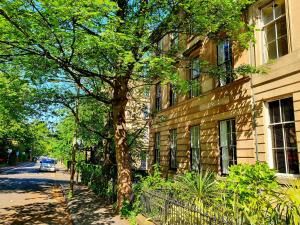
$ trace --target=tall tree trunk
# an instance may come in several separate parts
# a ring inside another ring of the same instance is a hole
[[[126,80],[122,80],[114,91],[114,100],[112,104],[113,118],[114,133],[116,153],[117,169],[117,185],[118,183],[117,192],[117,210],[120,210],[123,204],[123,202],[130,199],[132,192],[131,162],[129,148],[127,141],[126,123],[125,112],[126,106],[128,101],[127,96],[128,89]]]

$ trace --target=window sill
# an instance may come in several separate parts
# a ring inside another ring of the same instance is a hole
[[[276,173],[276,180],[281,184],[288,184],[292,181],[294,180],[298,180],[300,178],[300,174],[288,174],[280,173]]]

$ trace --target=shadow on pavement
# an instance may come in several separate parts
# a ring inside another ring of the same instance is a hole
[[[73,216],[73,221],[75,225],[88,225],[92,224],[103,225],[116,225],[114,224],[123,225],[130,225],[126,220],[121,220],[120,217],[115,214],[111,206],[106,204],[107,203],[97,196],[85,186],[76,186],[74,194],[74,198],[68,203],[70,212]]]
[[[35,224],[51,224],[55,225],[60,224],[69,225],[71,224],[71,220],[69,216],[66,212],[65,206],[66,205],[62,206],[63,197],[58,187],[51,189],[51,198],[52,202],[36,202],[24,205],[20,205],[3,208],[4,213],[0,214],[0,224],[7,225],[17,225],[22,224],[26,225]]]
[[[0,192],[2,193],[19,192],[17,193],[34,192],[42,192],[48,189],[49,185],[64,184],[68,184],[68,180],[63,180],[55,179],[57,180],[52,179],[42,178],[22,178],[0,177]]]

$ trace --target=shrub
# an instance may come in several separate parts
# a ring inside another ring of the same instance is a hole
[[[243,164],[230,167],[229,175],[225,182],[221,183],[220,187],[225,189],[225,193],[222,200],[221,198],[221,205],[225,205],[224,212],[231,214],[235,224],[237,225],[241,224],[258,224],[262,225],[277,224],[292,224],[289,214],[292,208],[289,201],[286,200],[287,196],[275,179],[275,171],[269,168],[267,164],[263,163],[257,163],[254,165]]]
[[[192,200],[200,202],[204,204],[212,203],[210,202],[216,197],[220,190],[216,180],[216,174],[212,172],[208,171],[200,171],[200,173],[192,172],[187,172],[187,173],[175,176],[175,182],[173,186],[177,194],[179,199],[188,201]]]
[[[82,162],[77,163],[77,171],[80,175],[82,184],[87,185],[98,195],[105,198],[107,200],[112,201],[116,199],[116,195],[115,180],[116,174],[115,170],[112,166],[98,165],[90,164]]]

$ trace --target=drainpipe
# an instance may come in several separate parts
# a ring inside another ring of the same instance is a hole
[[[250,81],[251,95],[252,113],[252,126],[254,133],[255,144],[256,162],[259,162],[258,145],[257,125],[257,120],[256,103],[255,94],[253,88],[253,75],[251,72],[250,77]],[[252,66],[253,64],[256,68],[256,54],[255,43],[252,43],[252,48],[250,48],[250,60]],[[255,19],[254,17],[255,13],[253,7],[251,8],[252,24]]]

